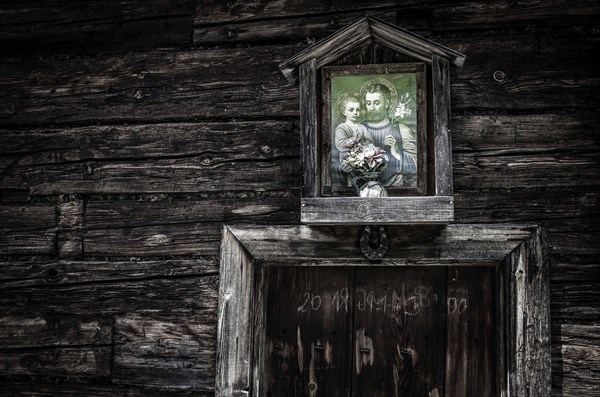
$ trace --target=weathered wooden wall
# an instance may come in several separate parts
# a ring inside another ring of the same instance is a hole
[[[294,224],[299,222],[300,171],[299,94],[278,71],[278,63],[368,13],[409,29],[468,55],[462,74],[452,82],[452,120],[456,222],[533,222],[547,225],[551,259],[553,392],[557,396],[598,395],[600,388],[600,185],[599,181],[600,65],[595,61],[600,45],[600,5],[596,0],[500,1],[450,1],[419,0],[330,2],[311,1],[167,0],[103,2],[10,0],[0,4],[0,395],[76,395],[81,396],[211,394],[214,388],[219,244],[222,223]]]

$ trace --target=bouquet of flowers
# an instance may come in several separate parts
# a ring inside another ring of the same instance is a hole
[[[386,152],[369,141],[357,138],[349,138],[344,143],[344,148],[347,149],[341,163],[352,168],[352,170],[362,175],[380,172],[385,169],[388,158]]]

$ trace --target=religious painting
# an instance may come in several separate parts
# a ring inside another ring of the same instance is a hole
[[[322,113],[321,192],[323,196],[347,196],[378,197],[426,194],[427,111],[425,63],[405,63],[401,64],[362,65],[327,67],[322,68]]]

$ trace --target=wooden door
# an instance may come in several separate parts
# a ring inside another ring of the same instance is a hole
[[[262,360],[260,377],[264,396],[461,396],[468,395],[491,396],[496,394],[496,335],[494,328],[496,317],[494,267],[395,267],[373,266],[341,267],[269,267],[266,272],[266,316],[264,356]]]

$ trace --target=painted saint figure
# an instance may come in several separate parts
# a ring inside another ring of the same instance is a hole
[[[389,148],[389,159],[387,168],[383,171],[382,180],[384,186],[393,186],[416,187],[417,157],[417,143],[415,133],[408,125],[398,122],[391,117],[395,111],[396,103],[398,99],[397,90],[391,82],[383,78],[375,78],[364,83],[361,90],[366,106],[366,118],[363,123],[376,146]]]
[[[345,143],[352,138],[358,138],[373,143],[373,139],[367,129],[360,121],[364,117],[365,111],[364,103],[358,93],[344,93],[336,100],[336,111],[339,117],[344,121],[337,125],[334,136],[334,143],[340,154],[338,166],[334,168],[339,170],[342,183],[347,187],[351,187],[351,174],[352,168],[348,165],[343,164],[342,161],[344,159],[346,150]]]

